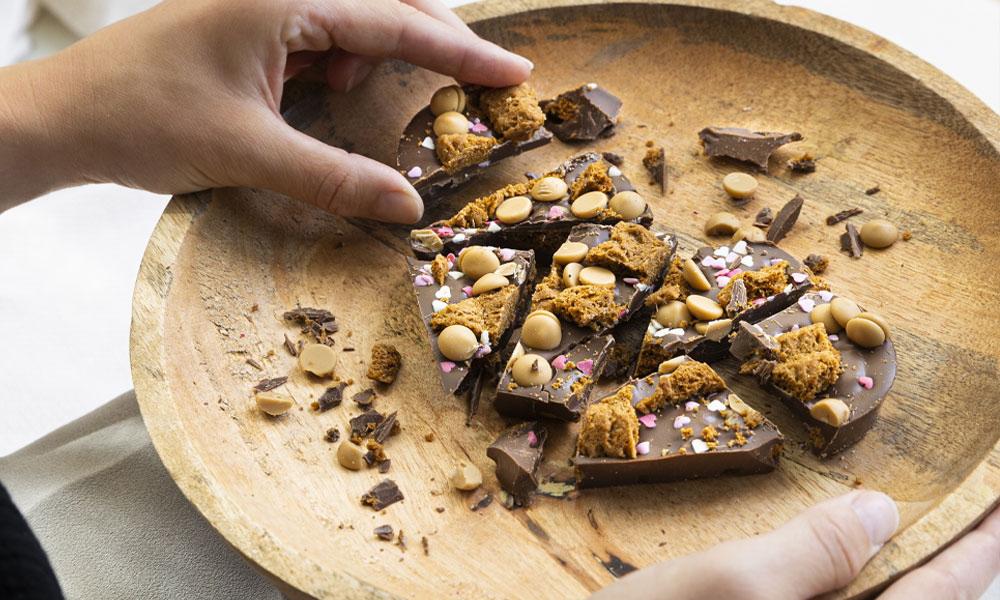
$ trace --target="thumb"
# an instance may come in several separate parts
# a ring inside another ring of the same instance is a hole
[[[271,128],[268,142],[259,146],[247,167],[251,185],[272,190],[316,206],[331,213],[344,216],[359,216],[387,222],[414,223],[422,217],[423,201],[409,182],[394,169],[376,161],[326,144],[294,129],[282,121]]]

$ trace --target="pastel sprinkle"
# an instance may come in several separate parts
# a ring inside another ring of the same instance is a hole
[[[473,296],[473,291],[472,286],[465,286],[461,289],[465,295],[470,298]]]
[[[747,245],[745,240],[741,240],[733,246],[732,251],[738,254],[743,255],[747,254]]]
[[[458,271],[448,271],[448,276],[455,280],[457,280],[463,277],[464,275],[462,272]]]
[[[502,230],[499,224],[495,221],[491,221],[487,227],[487,231],[491,233],[496,233]]]
[[[432,309],[434,312],[438,312],[442,310],[448,306],[448,303],[436,299],[432,301]]]
[[[420,145],[421,146],[430,150],[435,150],[435,143],[434,139],[428,136],[423,139]]]
[[[471,131],[477,133],[481,133],[489,131],[489,128],[485,125],[481,123],[474,123],[471,127]]]
[[[489,160],[481,162],[476,166],[478,166],[482,168],[488,167],[490,165],[490,161]]]
[[[790,329],[790,331],[796,331],[801,327],[797,324],[794,324]]]
[[[454,235],[454,232],[452,228],[447,226],[443,226],[435,229],[433,227],[432,230],[438,235],[444,237],[450,237]]]
[[[529,430],[528,435],[529,446],[535,447],[538,445],[538,441],[537,434],[533,430]]]
[[[630,285],[634,285],[638,283],[640,281],[636,278],[631,277],[627,277],[622,279],[623,282]]]
[[[724,403],[719,400],[713,400],[708,404],[707,409],[711,411],[717,411],[726,410],[727,407],[725,403]]]
[[[430,275],[422,274],[421,275],[417,275],[414,279],[415,286],[420,287],[428,286],[433,283],[433,279]]]
[[[451,298],[451,289],[446,286],[441,286],[435,293],[435,297],[441,300],[447,300]]]
[[[459,233],[459,234],[454,235],[453,240],[456,243],[460,243],[465,241],[467,236],[463,233]]]
[[[567,357],[561,354],[556,357],[552,362],[552,366],[556,368],[561,370],[565,369],[567,361]]]
[[[717,285],[721,288],[723,288],[730,282],[731,278],[727,276],[721,276],[717,277]]]
[[[804,273],[798,272],[794,272],[791,276],[794,282],[800,284],[807,280],[808,276]]]
[[[622,171],[616,166],[610,166],[607,171],[608,176],[613,177],[619,177],[622,175]]]
[[[740,257],[737,253],[733,252],[729,252],[726,256],[726,260],[725,258],[727,264],[731,264],[735,261],[736,261],[741,258]]]
[[[456,260],[456,255],[453,253],[449,253],[446,257],[446,259],[449,263],[454,264]]]
[[[593,369],[593,359],[587,359],[576,363],[577,369],[584,373],[584,374],[588,376],[592,375]]]
[[[822,290],[818,292],[818,296],[825,302],[830,302],[833,297],[833,293],[827,290]]]
[[[513,259],[516,253],[516,251],[512,249],[506,248],[501,248],[499,251],[500,256],[503,261],[507,262]]]
[[[722,246],[713,252],[714,256],[719,257],[726,257],[729,253],[729,248],[726,246]]]
[[[872,378],[867,376],[862,376],[858,378],[858,383],[866,389],[872,389],[874,383]]]
[[[781,261],[781,259],[771,259],[770,261],[770,265],[772,265],[772,266],[780,263]]]
[[[798,305],[800,309],[804,312],[809,313],[815,308],[815,301],[807,297],[803,297],[798,300]]]
[[[682,428],[684,425],[688,424],[692,421],[689,417],[682,415],[676,417],[673,423],[673,428],[678,429]]]
[[[415,166],[407,172],[407,176],[412,179],[416,179],[422,176],[423,172],[420,166]]]
[[[491,348],[487,345],[481,345],[476,351],[474,355],[475,358],[480,358],[487,355],[491,353]]]
[[[450,373],[456,366],[455,362],[447,361],[441,361],[440,366],[441,370],[446,373]]]
[[[741,259],[740,263],[744,266],[750,268],[752,268],[754,264],[754,261],[752,256],[745,256]]]
[[[643,424],[647,428],[656,428],[656,420],[657,418],[655,414],[651,413],[642,416],[638,418],[638,421]]]
[[[753,304],[756,306],[760,306],[760,305],[765,303],[766,302],[765,298],[758,298],[753,300]]]
[[[685,409],[687,412],[694,411],[699,405],[699,403],[694,401],[689,401],[685,403]]]
[[[636,447],[636,451],[638,455],[645,455],[649,453],[650,449],[650,441],[645,441],[637,444]]]
[[[835,334],[832,334],[827,336],[830,341],[837,341],[839,340],[839,336]]]
[[[552,206],[549,211],[547,215],[547,219],[560,219],[565,215],[564,211],[560,207],[556,206]]]
[[[702,259],[701,264],[701,265],[705,267],[709,267],[713,266],[715,262],[713,257],[709,256],[707,256]]]
[[[704,453],[710,449],[707,443],[700,439],[692,439],[692,448],[696,454]]]
[[[645,292],[651,289],[650,285],[639,282],[634,285],[634,286],[637,290],[641,292]]]

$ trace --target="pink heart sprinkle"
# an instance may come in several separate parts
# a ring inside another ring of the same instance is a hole
[[[430,275],[420,274],[422,275],[417,275],[414,279],[415,286],[420,287],[428,286],[433,283],[433,279]]]
[[[422,170],[420,166],[416,166],[407,172],[407,176],[412,179],[416,179],[422,176]]]
[[[501,248],[499,251],[500,256],[503,261],[507,262],[513,259],[516,253],[515,250],[507,248]]]
[[[794,282],[800,284],[807,280],[807,275],[803,273],[797,272],[791,275]]]
[[[765,303],[767,301],[763,298],[758,298],[753,300],[753,305],[758,306]]]
[[[650,449],[650,441],[645,441],[637,444],[636,447],[636,451],[638,455],[645,455],[649,453]]]
[[[564,355],[559,355],[551,362],[552,366],[556,368],[561,370],[565,369],[567,361],[567,357]]]
[[[690,423],[692,421],[689,417],[682,415],[676,417],[673,423],[673,427],[676,429],[680,429],[685,425]]]
[[[732,271],[728,269],[724,269],[714,274],[716,278],[723,277],[728,277]]]
[[[796,331],[801,327],[797,324],[794,324],[790,329],[790,331]]]
[[[695,410],[699,405],[699,403],[694,401],[690,401],[685,403],[685,410],[689,412]]]
[[[829,302],[832,300],[833,296],[832,292],[826,290],[818,291],[818,295],[824,302]]]
[[[476,133],[480,133],[485,132],[489,130],[489,128],[483,124],[479,123],[476,123],[471,126],[471,130]]]
[[[731,279],[730,277],[726,276],[720,276],[718,277],[717,278],[717,283],[718,287],[723,288],[728,284]]]
[[[655,414],[651,413],[642,416],[638,418],[638,421],[643,424],[647,428],[656,428],[656,420],[657,418]]]
[[[585,375],[590,376],[593,371],[593,359],[588,359],[576,363],[576,368],[585,374]]]
[[[537,447],[538,443],[538,439],[537,435],[533,430],[529,430],[528,435],[529,446],[533,447]]]
[[[454,232],[452,228],[445,226],[446,227],[441,227],[434,229],[433,227],[432,229],[436,234],[442,237],[454,237]]]
[[[634,285],[634,284],[638,283],[638,278],[627,277],[622,279],[623,282],[630,285]]]
[[[564,212],[561,208],[557,206],[552,206],[547,215],[547,219],[560,219],[564,216]]]
[[[835,334],[832,334],[827,336],[830,341],[837,341],[839,340],[839,336]]]
[[[781,259],[771,259],[770,261],[770,265],[775,265],[780,263],[781,261]]]
[[[872,389],[874,383],[872,378],[867,376],[858,377],[858,383],[868,390]]]
[[[440,364],[441,370],[445,373],[450,373],[456,366],[455,362],[447,361],[442,361]]]
[[[729,274],[730,277],[734,277],[739,274],[743,272],[741,268],[736,268],[732,270],[731,270]]]
[[[491,353],[490,347],[485,345],[481,345],[477,350],[474,355],[475,358],[480,358],[487,355]]]
[[[623,309],[618,315],[618,318],[619,320],[623,318],[626,314],[627,313],[627,309]]]
[[[473,296],[473,291],[472,286],[465,286],[461,289],[465,295],[470,298]]]
[[[804,312],[809,313],[815,308],[815,302],[811,298],[803,297],[798,300],[798,305],[800,309]]]
[[[741,257],[737,253],[733,252],[729,252],[727,256],[726,255],[725,263],[727,264],[731,264],[735,261],[740,259]]]
[[[446,258],[450,263],[454,264],[456,257],[454,253],[449,253],[446,257]]]

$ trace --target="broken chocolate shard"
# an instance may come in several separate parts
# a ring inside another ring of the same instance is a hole
[[[310,322],[324,323],[334,321],[335,317],[329,310],[306,307],[302,307],[285,312],[283,315],[284,320],[294,321],[304,325]]]
[[[324,440],[328,442],[333,443],[339,441],[340,437],[340,431],[336,426],[327,430],[324,436]]]
[[[733,282],[730,301],[726,307],[726,314],[737,314],[745,308],[747,303],[747,292],[746,287],[742,279],[738,279]]]
[[[788,202],[781,208],[767,232],[766,237],[769,242],[776,244],[780,242],[792,228],[797,220],[803,205],[804,201],[800,195],[796,194],[796,196]]]
[[[772,223],[774,217],[772,209],[769,207],[764,207],[756,214],[754,226],[761,228],[765,228]]]
[[[880,190],[880,185],[876,185],[866,190],[865,193],[868,195],[873,195],[879,192]]]
[[[814,274],[821,274],[826,270],[829,264],[829,259],[821,255],[815,254],[809,254],[803,262]]]
[[[591,83],[563,93],[552,100],[541,101],[540,105],[546,116],[546,127],[564,142],[593,140],[599,137],[606,137],[617,123],[622,101],[617,97],[595,84]]]
[[[378,538],[385,541],[390,541],[394,538],[394,533],[393,529],[391,525],[385,524],[387,525],[381,525],[374,528],[374,535]]]
[[[536,422],[529,422],[517,425],[505,431],[487,450],[487,456],[496,463],[496,474],[502,488],[512,495],[517,503],[523,506],[529,505],[539,485],[535,475],[542,456],[544,443],[547,437],[547,430]]]
[[[287,334],[284,334],[284,346],[291,356],[297,357],[299,353],[296,344],[291,341]]]
[[[262,366],[256,360],[252,358],[248,358],[247,360],[246,358],[246,364],[258,370],[258,371],[262,371],[264,370]]]
[[[607,161],[617,167],[623,166],[625,160],[622,155],[610,152],[602,152],[602,157]]]
[[[753,164],[766,173],[768,172],[767,161],[772,152],[781,146],[791,142],[801,141],[804,137],[797,132],[787,134],[775,132],[755,132],[748,129],[733,127],[720,127],[710,126],[699,132],[699,136],[705,148],[706,154],[711,157],[723,157]]]
[[[343,391],[346,386],[345,382],[338,382],[335,386],[327,388],[317,401],[319,410],[323,412],[340,405],[343,399]]]
[[[385,479],[377,484],[362,496],[361,500],[361,504],[370,506],[374,510],[378,511],[404,499],[403,495],[394,481],[390,479]]]
[[[816,160],[814,156],[810,154],[805,154],[797,158],[788,161],[788,167],[793,171],[803,173],[811,173],[816,171]]]
[[[375,396],[375,392],[371,389],[367,389],[354,395],[351,400],[362,408],[370,408],[373,404]]]
[[[766,333],[760,326],[742,321],[739,325],[730,347],[730,354],[741,360],[745,360],[752,354],[756,352],[763,356],[772,356],[778,351],[778,344],[774,337]]]
[[[394,411],[385,417],[377,424],[372,432],[371,437],[380,444],[384,442],[391,435],[398,431],[397,412]]]
[[[386,473],[390,470],[391,464],[391,459],[386,458],[378,463],[378,472],[382,474]]]
[[[280,377],[263,379],[254,386],[254,391],[259,392],[264,392],[272,390],[283,385],[287,382],[288,378],[289,377],[284,376]]]
[[[370,410],[350,419],[350,427],[351,433],[350,438],[352,442],[359,444],[375,430],[378,424],[386,418],[376,410]]]
[[[665,151],[663,147],[648,149],[642,161],[643,164],[653,177],[654,181],[660,185],[661,194],[665,194],[667,190],[667,181],[665,157]]]
[[[857,228],[851,223],[846,223],[846,231],[840,237],[841,249],[849,253],[852,258],[860,258],[863,254],[863,246]]]
[[[837,213],[826,218],[827,225],[834,225],[845,220],[850,217],[862,213],[863,209],[855,207]]]

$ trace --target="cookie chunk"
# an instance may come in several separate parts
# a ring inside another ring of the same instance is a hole
[[[481,93],[480,106],[492,124],[494,130],[508,140],[519,141],[528,140],[545,123],[545,116],[540,107],[535,90],[525,82],[517,86],[488,89]]]
[[[448,173],[456,173],[468,167],[479,164],[487,160],[491,150],[498,142],[493,138],[480,136],[472,134],[446,134],[438,136],[435,146],[435,151],[443,169]]]
[[[367,375],[368,378],[386,384],[391,384],[394,380],[399,370],[401,363],[401,355],[394,346],[384,343],[376,343],[372,349],[372,356]]]
[[[661,378],[654,394],[642,399],[636,406],[636,411],[646,414],[656,411],[665,406],[668,402],[674,404],[695,396],[702,396],[725,389],[725,383],[708,365],[695,361],[689,361],[681,364],[669,376]]]
[[[577,450],[579,454],[590,457],[606,456],[624,458],[635,458],[639,431],[639,422],[631,403],[633,390],[633,386],[625,386],[616,393],[589,407],[584,417],[580,435],[578,439]]]

